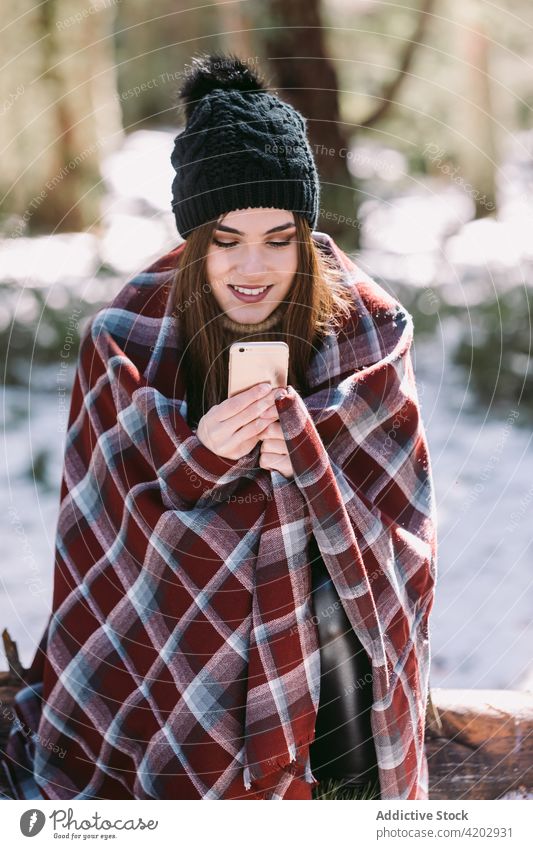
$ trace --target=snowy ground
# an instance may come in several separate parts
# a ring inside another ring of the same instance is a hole
[[[511,410],[496,420],[474,404],[468,386],[468,375],[449,361],[459,332],[455,319],[445,318],[435,339],[416,340],[414,359],[420,400],[430,449],[439,515],[439,578],[431,622],[432,662],[431,683],[433,687],[533,688],[533,610],[531,505],[533,501],[531,470],[531,433],[517,425],[517,411]],[[7,626],[18,645],[23,663],[28,665],[46,622],[52,595],[53,550],[64,445],[65,401],[60,398],[55,370],[33,369],[30,390],[7,388],[2,411],[5,463],[0,474],[0,522],[4,555],[0,575],[1,627]],[[109,158],[105,168],[108,192],[99,233],[0,241],[0,265],[4,276],[24,286],[50,287],[50,298],[60,299],[65,286],[89,303],[97,303],[124,279],[179,242],[169,210],[171,171],[168,159],[175,130],[135,133],[127,139],[123,150]],[[481,270],[490,285],[508,280],[510,267],[532,282],[531,240],[522,227],[524,198],[532,198],[531,181],[522,179],[520,193],[512,191],[516,153],[511,155],[501,188],[500,220],[469,224],[470,202],[456,187],[431,186],[381,204],[376,201],[366,216],[365,269],[394,286],[394,279],[409,280],[413,285],[449,287],[447,299],[474,303],[478,294],[472,269]],[[102,262],[117,274],[110,284],[94,276]],[[72,384],[74,363],[69,361],[64,383]],[[506,251],[493,251],[495,240],[506,246]],[[33,477],[31,461],[42,473]],[[143,186],[132,175],[143,174]]]

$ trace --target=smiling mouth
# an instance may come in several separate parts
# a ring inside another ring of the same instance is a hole
[[[271,288],[273,284],[265,286],[257,287],[247,287],[237,286],[232,284],[228,284],[231,289],[239,292],[243,294],[256,295],[266,291]]]
[[[230,288],[235,298],[241,302],[256,303],[263,300],[274,284],[258,287],[252,287],[236,286],[228,283],[228,288]]]

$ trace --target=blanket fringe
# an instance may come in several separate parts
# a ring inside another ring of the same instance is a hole
[[[260,768],[260,774],[252,774],[252,770],[247,764],[243,769],[243,776],[244,786],[246,790],[252,790],[254,783],[282,769],[294,775],[298,774],[298,765],[302,763],[298,759],[298,754],[302,748],[307,747],[315,740],[315,734],[314,732],[299,740],[296,744],[290,744],[285,755],[281,755],[274,759],[268,759],[269,769]],[[303,775],[303,779],[314,787],[320,783],[311,772],[310,760],[307,756]]]

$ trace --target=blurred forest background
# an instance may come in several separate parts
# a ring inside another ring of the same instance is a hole
[[[481,0],[415,0],[410,4],[372,0],[222,0],[188,8],[181,0],[22,0],[0,7],[0,146],[3,154],[0,175],[0,344],[2,349],[4,458],[0,513],[4,538],[0,588],[1,626],[7,625],[29,664],[50,607],[54,536],[69,398],[83,321],[112,298],[127,279],[180,242],[171,211],[171,140],[184,127],[176,98],[184,66],[201,51],[231,51],[257,66],[278,93],[305,114],[322,185],[318,230],[329,232],[366,272],[402,301],[415,318],[415,368],[437,490],[439,518],[439,585],[433,616],[432,686],[531,687],[532,667],[531,425],[533,417],[531,333],[533,170],[533,16],[530,0],[508,0],[500,6]]]

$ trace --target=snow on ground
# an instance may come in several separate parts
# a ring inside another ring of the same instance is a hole
[[[533,585],[531,571],[533,544],[530,519],[533,488],[530,463],[532,434],[528,430],[517,426],[517,410],[510,409],[505,417],[485,420],[476,411],[469,392],[465,372],[450,362],[446,337],[454,335],[451,320],[443,325],[443,345],[416,342],[414,362],[423,419],[429,444],[438,511],[438,578],[435,602],[430,621],[432,653],[431,685],[437,687],[464,688],[525,688],[531,671],[533,636]]]

